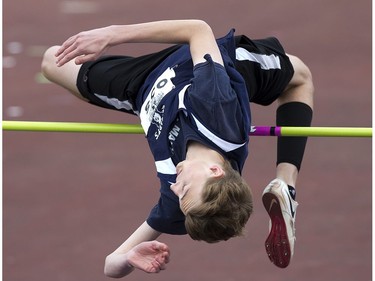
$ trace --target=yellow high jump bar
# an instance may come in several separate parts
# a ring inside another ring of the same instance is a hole
[[[124,134],[145,134],[140,124],[123,124],[101,123],[90,123],[68,122],[51,122],[29,121],[2,121],[2,127],[4,131],[23,131],[46,132],[63,132],[86,133],[101,133]],[[366,127],[283,127],[261,126],[252,126],[249,135],[258,136],[294,136],[317,137],[372,137],[372,128]]]

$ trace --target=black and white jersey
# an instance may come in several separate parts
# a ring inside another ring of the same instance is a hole
[[[154,70],[147,79],[137,100],[137,108],[140,108],[139,115],[155,160],[156,170],[161,183],[159,203],[153,208],[147,221],[151,227],[161,232],[173,234],[185,234],[184,217],[180,209],[178,197],[170,189],[170,185],[176,181],[176,165],[185,159],[188,141],[196,141],[215,150],[229,160],[233,168],[241,172],[248,154],[248,134],[250,130],[250,114],[249,101],[245,83],[242,77],[234,67],[235,47],[233,30],[225,37],[217,41],[224,60],[224,66],[213,62],[209,55],[205,56],[206,61],[193,67],[189,46],[183,46],[169,57]]]

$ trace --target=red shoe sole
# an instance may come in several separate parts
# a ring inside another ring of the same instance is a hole
[[[262,198],[263,203],[270,217],[272,226],[268,237],[265,242],[265,246],[267,254],[271,262],[275,264],[277,267],[284,268],[288,266],[290,262],[291,258],[291,252],[286,227],[281,210],[280,206],[279,201],[276,196],[270,193],[266,193]]]

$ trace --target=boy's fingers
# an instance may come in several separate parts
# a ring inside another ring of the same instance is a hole
[[[165,263],[169,263],[170,259],[169,253],[165,255],[164,254]]]
[[[75,58],[76,58],[75,62],[77,63],[75,64],[80,64],[85,61],[83,59],[83,62],[81,57],[80,59],[80,55],[76,48],[73,45],[66,49],[57,57],[57,61],[56,62],[58,66],[62,66],[63,65],[69,61]]]
[[[67,49],[72,46],[75,40],[74,37],[71,37],[65,41],[57,51],[55,55],[55,56],[59,56],[60,55]]]

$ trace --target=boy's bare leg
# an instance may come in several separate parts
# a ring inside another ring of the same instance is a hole
[[[59,47],[60,46],[55,46],[48,48],[43,57],[41,68],[42,68],[42,72],[45,77],[52,82],[57,84],[66,89],[81,100],[89,101],[81,95],[76,85],[77,77],[81,66],[74,63],[74,61],[70,61],[64,65],[59,67],[56,63],[56,58],[55,54]]]
[[[298,204],[295,200],[295,188],[298,174],[303,158],[307,138],[303,137],[279,137],[278,142],[278,149],[276,175],[277,179],[273,180],[264,190],[262,198],[264,206],[270,217],[270,231],[265,243],[266,252],[271,261],[277,266],[283,268],[288,266],[294,254],[295,234],[295,215]],[[293,77],[288,86],[278,100],[279,104],[277,111],[277,126],[311,126],[313,103],[313,92],[314,90],[310,71],[298,57],[290,56],[295,72]]]
[[[278,98],[279,108],[284,105],[290,103],[299,103],[307,105],[313,111],[313,96],[314,88],[310,71],[307,67],[301,60],[294,56],[288,55],[291,61],[295,70],[295,73],[290,83],[284,93]],[[297,168],[296,166],[290,163],[284,162],[279,162],[277,166],[276,177],[282,180],[289,185],[295,187],[300,166]],[[296,120],[297,123],[300,120]]]

